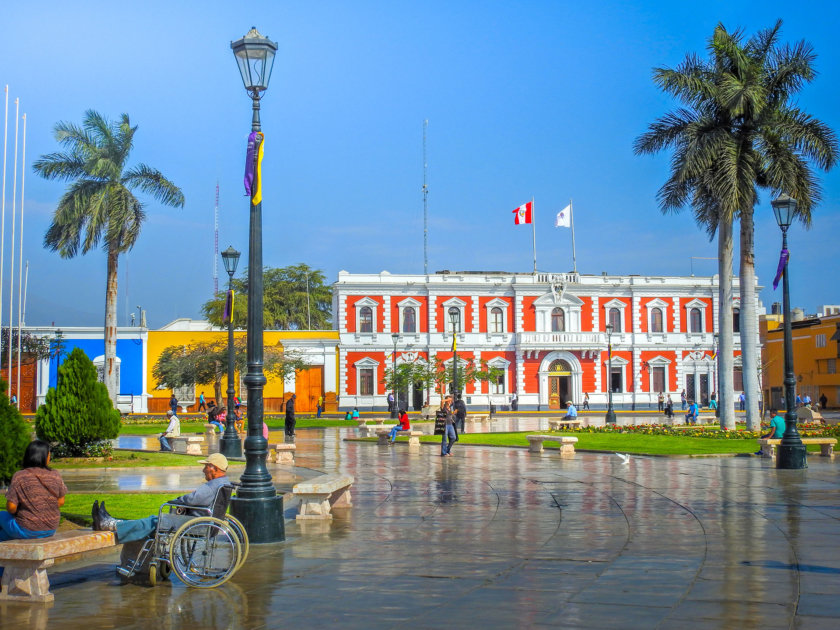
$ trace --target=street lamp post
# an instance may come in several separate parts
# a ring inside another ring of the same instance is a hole
[[[246,180],[250,185],[250,213],[248,267],[247,354],[247,372],[244,380],[248,393],[248,412],[247,435],[244,444],[246,466],[240,480],[241,484],[231,502],[231,513],[243,523],[251,542],[262,543],[279,541],[285,538],[282,496],[278,496],[266,467],[267,441],[262,435],[264,411],[263,391],[266,380],[263,370],[263,266],[262,243],[262,193],[260,163],[263,139],[260,121],[260,99],[268,86],[277,46],[253,27],[244,37],[231,44],[245,88],[252,100],[252,133],[249,139],[249,162],[246,166]]]
[[[607,377],[608,399],[608,409],[605,418],[605,422],[608,424],[616,424],[616,416],[613,408],[612,393],[612,379],[611,360],[612,356],[611,345],[611,335],[613,331],[613,326],[609,323],[605,326],[608,338],[608,373]]]
[[[235,395],[234,380],[234,351],[232,282],[241,253],[230,246],[221,253],[225,269],[229,276],[228,295],[226,305],[226,311],[228,327],[228,374],[226,426],[224,433],[220,438],[220,452],[227,457],[234,457],[238,458],[242,456],[242,447],[241,440],[235,428],[234,399]]]
[[[719,333],[714,333],[713,337],[714,341],[714,348],[716,363],[715,362],[716,370],[715,376],[716,400],[715,417],[720,418],[720,410],[722,403],[722,395],[720,387],[720,358],[718,354],[719,342]]]
[[[396,383],[396,364],[395,366],[397,344],[399,337],[399,333],[395,332],[391,335],[393,341],[394,347],[392,358],[392,394],[393,400],[390,417],[392,419],[397,418],[397,406]]]
[[[797,429],[797,418],[795,400],[795,382],[793,361],[788,269],[787,231],[791,223],[797,207],[797,201],[786,194],[782,194],[771,202],[777,222],[783,234],[782,250],[780,264],[783,277],[784,356],[784,381],[786,405],[785,421],[786,428],[777,452],[777,469],[802,469],[807,467],[806,450]]]
[[[459,310],[452,308],[449,313],[452,326],[453,340],[452,348],[453,350],[453,364],[452,377],[453,405],[458,395],[458,385],[457,366],[458,362],[456,338],[458,330]]]

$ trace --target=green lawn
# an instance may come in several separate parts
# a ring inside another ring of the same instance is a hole
[[[109,513],[118,518],[127,519],[136,519],[143,518],[152,514],[157,514],[160,504],[180,495],[171,493],[113,493],[67,494],[65,504],[61,509],[61,517],[79,525],[88,527],[92,526],[91,509],[93,500],[106,501],[107,509]],[[6,505],[5,495],[0,495],[0,509],[4,509]]]
[[[65,461],[58,459],[52,461],[51,466],[59,470],[68,469],[93,468],[159,467],[190,466],[200,467],[198,462],[201,458],[196,456],[170,453],[135,451],[114,450],[113,459],[104,462],[90,461]],[[231,462],[231,467],[244,466],[244,462]]]
[[[756,440],[700,438],[682,436],[588,433],[569,433],[557,432],[557,436],[571,436],[579,438],[575,450],[584,451],[588,450],[597,451],[658,455],[702,455],[707,454],[754,453],[759,449]],[[529,432],[467,434],[459,436],[461,444],[470,444],[496,446],[527,446],[528,442],[525,436],[529,434],[548,434],[548,432]],[[432,443],[440,441],[440,436],[423,436],[420,441]],[[809,445],[808,451],[819,451],[819,446]],[[559,445],[544,441],[544,446],[550,447]]]

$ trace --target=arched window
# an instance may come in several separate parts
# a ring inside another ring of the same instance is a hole
[[[492,333],[503,333],[503,313],[501,308],[497,307],[493,307],[490,312],[491,316],[491,323],[490,328]]]
[[[552,310],[551,317],[551,328],[552,332],[561,332],[565,331],[565,314],[562,308],[557,307]]]
[[[622,332],[621,321],[621,316],[620,312],[618,308],[609,308],[609,322],[613,328],[613,332],[618,333]]]
[[[661,308],[653,308],[651,312],[651,332],[656,333],[663,333],[663,316]]]
[[[414,307],[407,307],[403,309],[403,322],[402,331],[406,333],[416,333],[416,313]]]
[[[372,310],[369,306],[365,306],[360,309],[359,313],[360,323],[360,332],[365,333],[373,333],[373,315]]]
[[[738,333],[740,332],[740,308],[733,308],[733,332]]]
[[[690,311],[690,332],[694,333],[698,333],[702,332],[702,317],[701,312],[699,308],[692,308]]]
[[[571,372],[571,367],[566,361],[558,359],[552,362],[549,366],[548,371],[551,372]]]
[[[449,319],[447,322],[447,329],[451,332],[453,328],[456,333],[461,333],[460,310],[456,307],[450,307],[448,311],[448,315]],[[454,321],[454,327],[453,324],[453,319]]]

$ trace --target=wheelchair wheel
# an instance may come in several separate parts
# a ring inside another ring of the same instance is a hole
[[[241,556],[236,568],[238,570],[245,561],[249,552],[249,539],[246,530],[239,520],[227,513],[224,517],[236,534],[239,540],[241,548]]]
[[[199,517],[186,522],[175,532],[169,543],[169,561],[172,569],[186,585],[201,588],[212,588],[225,582],[234,574],[240,563],[242,552],[239,537],[233,528],[225,521],[211,517]]]
[[[158,574],[160,579],[164,581],[169,579],[171,572],[171,567],[168,561],[161,561],[158,570]]]
[[[150,586],[154,587],[157,583],[157,565],[153,562],[149,565],[148,572],[148,582]]]

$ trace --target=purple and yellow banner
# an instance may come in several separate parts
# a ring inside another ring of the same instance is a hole
[[[785,271],[786,265],[789,259],[789,252],[786,248],[781,251],[778,267],[776,275],[773,282],[773,288],[775,291],[784,272]]]
[[[223,318],[223,323],[227,323],[231,320],[233,312],[234,304],[234,291],[230,289],[227,293],[224,311]]]

